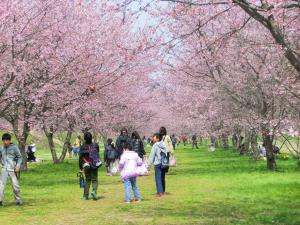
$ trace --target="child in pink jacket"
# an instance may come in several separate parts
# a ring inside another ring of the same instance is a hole
[[[131,199],[130,186],[132,189],[134,194],[135,200],[135,202],[140,202],[141,200],[136,182],[136,177],[139,176],[138,172],[138,167],[143,165],[142,164],[142,160],[138,155],[136,152],[130,150],[130,145],[126,143],[124,146],[124,150],[122,155],[120,159],[119,166],[121,177],[124,183],[125,195],[125,199],[126,203],[130,203]]]

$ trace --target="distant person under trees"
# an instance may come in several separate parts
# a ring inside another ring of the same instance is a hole
[[[129,145],[131,144],[131,140],[128,134],[128,130],[126,128],[122,128],[119,136],[116,141],[116,147],[119,153],[119,158],[122,155],[125,144],[129,144]]]
[[[188,145],[187,144],[187,140],[188,140],[186,136],[182,136],[181,138],[184,146]]]
[[[132,133],[131,140],[131,146],[133,151],[137,153],[140,158],[143,159],[146,154],[144,147],[144,144],[139,135],[137,131],[135,131]]]
[[[177,139],[175,134],[172,134],[171,138],[174,151],[176,149]]]
[[[195,146],[197,150],[198,148],[199,150],[197,140],[197,136],[195,133],[192,137],[192,148],[193,150]]]
[[[75,140],[73,147],[73,155],[75,158],[78,154],[80,149],[80,147],[82,144],[81,136],[79,134]]]
[[[36,153],[36,146],[35,144],[31,144],[27,146],[27,152],[26,150],[27,156],[27,161],[30,162],[36,162],[35,151]]]
[[[260,156],[264,159],[266,160],[266,150],[265,145],[264,143],[260,150]]]

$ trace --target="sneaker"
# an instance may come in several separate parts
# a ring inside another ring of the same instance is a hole
[[[128,201],[125,201],[126,204],[130,204],[132,202]]]
[[[111,176],[111,173],[107,173],[106,176]]]
[[[97,193],[97,192],[93,190],[91,194],[93,199],[94,200],[98,200]]]
[[[85,195],[82,197],[82,200],[89,200],[89,197]]]
[[[134,204],[135,203],[140,203],[142,201],[140,200],[135,200]]]
[[[163,193],[157,193],[156,196],[158,198],[162,197],[163,195]]]

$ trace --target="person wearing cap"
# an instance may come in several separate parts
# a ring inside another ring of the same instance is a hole
[[[0,206],[3,206],[2,200],[3,200],[4,193],[7,180],[8,177],[10,177],[14,194],[15,202],[16,205],[21,205],[22,201],[20,191],[20,187],[16,174],[20,172],[21,165],[22,161],[22,157],[19,149],[16,145],[11,142],[11,135],[7,133],[5,133],[2,137],[3,145],[0,149],[0,155],[2,166],[1,178],[0,183]]]

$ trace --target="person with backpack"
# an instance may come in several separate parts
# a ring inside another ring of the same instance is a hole
[[[105,163],[107,171],[107,176],[112,176],[113,172],[112,170],[113,168],[114,162],[118,157],[118,153],[114,146],[113,141],[110,137],[107,141],[107,144],[105,145],[104,158]]]
[[[166,194],[165,189],[166,191],[166,186],[165,177],[168,167],[169,153],[164,144],[159,133],[155,133],[157,134],[154,134],[152,139],[153,145],[151,149],[151,152],[149,156],[147,168],[148,166],[148,170],[152,164],[154,164],[155,172],[156,191],[156,195],[157,197],[161,197]]]
[[[88,200],[89,198],[90,187],[92,183],[92,191],[91,193],[93,200],[97,200],[98,178],[98,169],[101,165],[102,164],[100,159],[99,152],[99,148],[98,144],[92,142],[93,137],[91,133],[87,131],[84,135],[84,144],[80,147],[79,156],[79,164],[80,172],[85,174],[85,185],[84,189],[83,200]]]
[[[1,177],[0,184],[0,207],[3,206],[2,200],[3,200],[4,193],[7,180],[8,177],[10,177],[16,205],[22,205],[22,201],[20,191],[20,186],[16,175],[20,173],[20,170],[22,161],[22,157],[19,149],[16,145],[11,142],[11,135],[7,133],[5,133],[2,137],[3,145],[0,149],[0,155],[2,167]]]
[[[117,138],[116,143],[116,147],[119,153],[119,157],[120,156],[122,155],[125,144],[130,144],[131,142],[131,140],[128,134],[128,132],[126,128],[122,128],[121,131],[120,136]]]
[[[136,177],[139,176],[138,172],[138,167],[143,165],[141,164],[143,164],[142,160],[138,155],[136,152],[132,151],[130,144],[126,143],[124,146],[123,153],[120,160],[119,165],[120,172],[122,180],[123,180],[125,193],[125,202],[130,204],[131,200],[130,187],[132,188],[135,199],[135,202],[140,202],[141,200],[140,196],[136,182]]]
[[[137,131],[135,131],[132,133],[131,140],[131,146],[133,151],[137,153],[140,158],[143,159],[146,154],[144,147],[144,144],[139,135]]]

